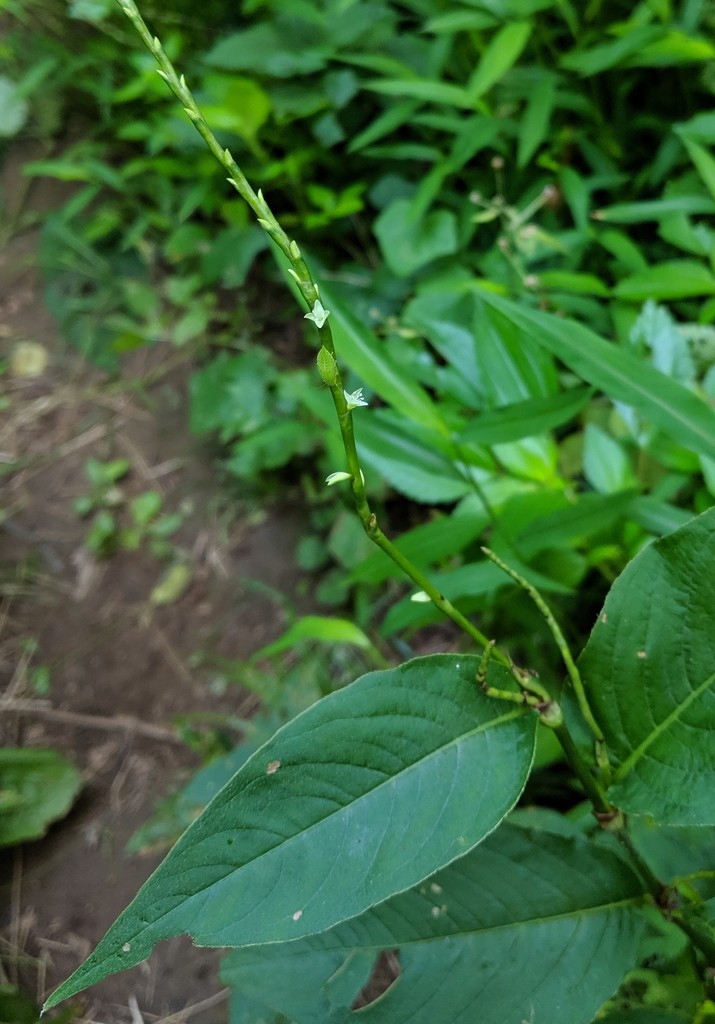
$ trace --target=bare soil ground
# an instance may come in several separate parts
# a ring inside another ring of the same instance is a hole
[[[0,855],[0,980],[19,981],[39,1001],[81,961],[155,866],[156,859],[126,856],[125,843],[158,802],[197,768],[200,759],[177,738],[176,716],[206,711],[249,715],[257,699],[233,688],[220,697],[211,692],[205,676],[192,668],[195,652],[242,660],[278,633],[282,624],[275,604],[249,586],[252,579],[289,594],[296,583],[293,552],[300,524],[283,516],[247,514],[228,500],[217,485],[209,456],[187,432],[185,405],[188,358],[167,347],[140,351],[125,364],[120,383],[108,381],[66,349],[42,303],[42,289],[35,263],[36,233],[27,231],[11,241],[0,255],[0,351],[9,355],[18,341],[36,341],[48,351],[48,367],[37,377],[2,378],[8,404],[0,413],[0,458],[11,468],[0,480],[0,695],[0,744],[58,748],[83,772],[84,791],[71,813],[43,839]],[[129,459],[131,470],[123,485],[128,498],[149,489],[161,491],[166,511],[190,510],[173,542],[191,567],[191,583],[177,602],[158,608],[148,598],[165,565],[144,547],[98,562],[85,547],[87,525],[73,512],[72,501],[88,491],[84,465],[89,457]],[[226,1020],[225,996],[216,977],[217,956],[182,939],[163,944],[147,963],[94,988],[76,1006],[75,1022],[113,1024],[192,1021],[211,1024]],[[31,685],[33,666],[50,668],[50,693],[40,696]],[[31,195],[34,209],[57,205],[57,195]],[[17,174],[18,159],[5,163],[4,176]]]

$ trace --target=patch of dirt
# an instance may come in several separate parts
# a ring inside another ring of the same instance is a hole
[[[121,382],[109,382],[66,349],[42,303],[42,290],[34,264],[37,234],[27,231],[11,241],[0,256],[0,349],[9,354],[18,341],[36,341],[48,351],[49,362],[40,376],[5,379],[7,404],[0,412],[0,459],[11,469],[1,478],[4,521],[0,527],[0,744],[51,747],[65,753],[83,773],[84,791],[71,813],[42,840],[0,855],[0,954],[8,979],[20,982],[41,1000],[79,964],[157,864],[156,857],[127,857],[124,844],[155,806],[199,765],[199,757],[177,738],[176,717],[204,711],[246,716],[256,707],[256,698],[235,688],[216,696],[193,665],[196,652],[242,661],[282,629],[279,606],[250,584],[251,579],[290,595],[297,581],[293,552],[302,525],[295,519],[232,508],[215,481],[208,455],[188,433],[185,413],[189,358],[166,346],[139,351],[124,365]],[[84,543],[88,526],[73,511],[72,502],[89,491],[84,466],[88,458],[128,458],[132,469],[121,485],[128,499],[150,489],[161,491],[164,511],[182,510],[186,516],[172,543],[191,571],[190,585],[175,603],[155,607],[148,598],[166,564],[146,550],[122,551],[105,561],[95,560]],[[147,963],[94,987],[77,1002],[77,1020],[116,1024],[195,1019],[204,1024],[226,1020],[225,998],[215,973],[219,956],[181,939],[162,944]],[[37,665],[49,668],[50,693],[38,695],[30,681]],[[58,195],[32,195],[33,210],[58,204]],[[21,153],[4,174],[13,174],[27,154]]]

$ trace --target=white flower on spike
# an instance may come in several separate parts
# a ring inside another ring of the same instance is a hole
[[[325,481],[327,486],[332,486],[338,483],[351,479],[351,474],[343,471],[330,473]]]
[[[363,389],[360,387],[350,394],[346,391],[344,391],[344,396],[347,403],[347,408],[349,412],[360,407],[366,407],[369,403],[363,399],[362,394]]]
[[[304,318],[313,321],[320,330],[323,327],[330,313],[329,311],[325,309],[319,299],[316,300],[310,313],[305,314]]]

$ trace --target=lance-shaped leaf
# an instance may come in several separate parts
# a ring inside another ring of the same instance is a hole
[[[604,340],[587,328],[573,321],[565,321],[557,316],[529,308],[485,291],[481,296],[485,303],[498,310],[528,338],[559,358],[585,381],[601,389],[611,398],[632,406],[646,418],[684,446],[706,455],[715,456],[715,412],[708,404],[682,384],[644,362],[632,352]]]
[[[715,795],[712,784],[715,758],[715,509],[711,509],[676,531],[654,542],[631,562],[612,587],[579,663],[591,706],[618,761],[611,798],[625,810],[637,814],[651,814],[659,823],[675,825],[706,825],[715,823]]]
[[[559,394],[533,398],[508,404],[484,412],[468,423],[457,439],[462,442],[475,442],[488,445],[504,443],[535,435],[567,423],[586,405],[593,395],[593,389],[577,388]]]
[[[242,996],[263,1006],[299,1024],[447,1024],[515,1024],[521,1020],[562,1024],[587,1024],[636,961],[644,886],[614,851],[590,844],[586,839],[503,825],[472,852],[417,887],[328,932],[289,944],[234,950],[224,961],[221,978],[236,990],[235,1005],[238,1011]],[[381,998],[355,1015],[350,1010],[359,989],[342,984],[346,975],[357,975],[362,954],[397,949],[401,975]]]
[[[478,657],[437,655],[412,661],[396,669],[371,673],[322,700],[290,722],[252,756],[194,822],[84,964],[49,998],[48,1007],[111,974],[144,960],[159,940],[188,931],[199,945],[232,946],[284,941],[325,930],[408,888],[471,849],[496,827],[521,794],[533,758],[536,719],[526,711],[485,697],[476,681]],[[510,675],[496,664],[489,671],[495,686],[509,685]]]

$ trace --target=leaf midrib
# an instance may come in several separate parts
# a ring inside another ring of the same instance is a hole
[[[620,782],[624,779],[652,745],[668,729],[679,720],[684,711],[708,689],[715,680],[715,671],[701,684],[695,689],[660,722],[656,727],[631,753],[621,764],[614,774],[614,782]]]
[[[401,949],[458,938],[494,934],[508,929],[521,928],[604,913],[623,908],[636,908],[646,901],[648,895],[644,892],[639,894],[595,906],[580,908],[556,914],[537,916],[471,930],[461,930],[439,935],[426,936],[402,941],[393,935],[395,945]],[[300,950],[294,955],[314,955],[319,952],[332,952],[349,948],[343,944],[311,949]],[[379,950],[387,948],[389,944],[384,942],[366,943],[358,942],[353,948],[363,950]],[[305,936],[308,941],[316,936]],[[259,948],[255,946],[243,948]]]
[[[345,804],[335,808],[323,817],[313,822],[305,828],[283,839],[235,867],[231,867],[219,878],[192,893],[191,900],[202,897],[208,898],[213,888],[223,883],[232,875],[270,855],[276,850],[306,836],[315,829],[321,826],[332,817],[343,812],[347,806],[352,807],[368,797],[381,787],[396,780],[414,770],[421,764],[437,754],[447,750],[456,745],[481,733],[524,717],[525,713],[523,709],[515,709],[488,721],[479,723],[477,727],[454,738],[448,743],[434,749],[404,768],[398,773],[380,781],[376,785],[362,793],[349,804]],[[176,906],[152,920],[150,928],[154,928],[165,918],[177,911]],[[142,928],[133,935],[136,939],[147,928]],[[219,836],[234,829],[224,829]],[[176,880],[177,876],[174,871],[172,877]],[[193,870],[193,866],[189,865],[188,870]],[[261,752],[257,751],[254,758]]]

